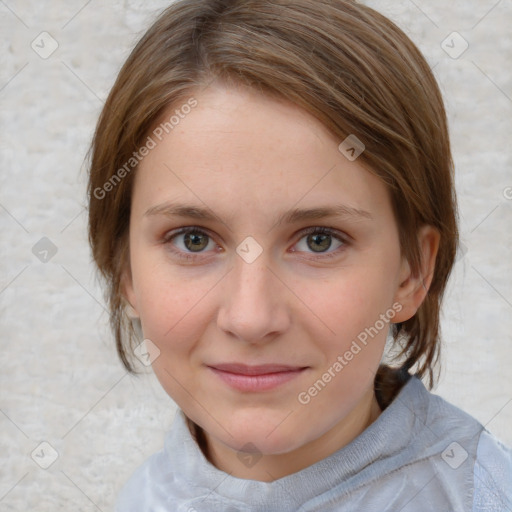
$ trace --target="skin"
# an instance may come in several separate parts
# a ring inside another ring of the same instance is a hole
[[[274,100],[251,89],[213,84],[193,95],[199,103],[142,161],[135,177],[130,224],[130,265],[124,276],[124,294],[141,320],[143,332],[161,351],[152,368],[163,387],[187,416],[205,431],[208,460],[218,468],[240,478],[269,481],[294,473],[328,456],[353,440],[381,414],[372,386],[384,350],[387,325],[305,406],[298,401],[298,394],[307,390],[349,349],[353,340],[397,303],[402,308],[391,321],[402,322],[413,316],[427,293],[440,237],[433,228],[426,226],[418,233],[423,254],[422,275],[414,276],[400,251],[397,227],[386,186],[357,160],[351,162],[338,151],[340,141],[312,116],[292,104]],[[280,387],[264,392],[240,392],[228,386],[206,366],[224,361],[251,364],[277,363],[307,367],[300,375]],[[276,218],[290,210],[332,207],[341,205],[368,212],[369,216],[349,215],[297,219],[276,224]],[[176,203],[207,209],[213,216],[212,220],[161,212],[158,205]],[[264,251],[249,264],[235,250],[250,235]],[[202,228],[199,247],[190,244],[186,234],[172,236],[185,225]],[[334,229],[332,237],[311,238],[303,230],[320,226]],[[250,468],[239,457],[241,449],[262,455]]]

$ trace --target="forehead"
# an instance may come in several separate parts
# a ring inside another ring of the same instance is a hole
[[[181,113],[179,123],[171,128],[169,124],[160,141],[154,137],[156,145],[140,163],[136,173],[133,203],[134,209],[150,208],[166,202],[191,203],[199,207],[210,207],[215,212],[229,213],[235,217],[246,212],[257,218],[298,207],[317,208],[327,203],[337,204],[378,214],[380,209],[389,209],[389,198],[384,184],[357,161],[350,161],[337,150],[341,141],[315,118],[295,105],[266,96],[248,88],[213,85],[193,94],[197,106]],[[179,107],[174,105],[162,117],[163,121],[170,119]]]

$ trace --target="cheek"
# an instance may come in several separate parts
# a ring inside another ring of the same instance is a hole
[[[330,340],[329,344],[338,349],[343,347],[367,328],[373,326],[386,311],[391,307],[393,299],[393,287],[386,271],[378,266],[372,268],[342,268],[338,273],[312,287],[310,282],[303,282],[301,288],[297,290],[297,295],[303,297],[303,301],[309,310],[304,318],[313,329],[324,331],[324,340]]]
[[[322,353],[322,359],[308,387],[303,390],[309,396],[316,396],[318,388],[323,389],[314,400],[314,407],[333,421],[338,419],[340,411],[348,411],[357,404],[363,392],[372,386],[373,379],[381,360],[390,323],[394,315],[392,308],[392,289],[385,274],[368,270],[361,272],[352,269],[331,282],[322,283],[322,287],[308,297],[309,303],[322,322],[308,314],[307,324],[310,338]]]
[[[140,290],[139,299],[139,309],[144,335],[156,343],[162,351],[179,350],[187,347],[190,343],[202,329],[205,319],[208,315],[206,309],[208,305],[205,299],[205,290],[200,286],[195,286],[190,283],[178,281],[169,282],[148,280]]]
[[[173,279],[154,273],[145,280],[139,289],[140,315],[144,337],[150,340],[158,347],[160,354],[152,364],[153,371],[167,393],[178,403],[183,404],[190,400],[190,394],[197,395],[196,383],[200,381],[195,373],[197,369],[195,351],[200,340],[204,337],[204,333],[212,316],[212,306],[208,299],[208,283],[195,282],[187,279]]]
[[[132,253],[132,272],[137,309],[141,319],[144,335],[165,349],[167,345],[176,340],[183,344],[188,337],[192,336],[204,314],[199,312],[204,308],[205,298],[214,287],[219,277],[214,273],[199,273],[190,268],[184,267],[180,268],[169,263],[161,249],[157,248],[139,250],[135,249]]]

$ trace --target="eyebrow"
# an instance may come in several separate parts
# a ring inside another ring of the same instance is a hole
[[[144,216],[150,216],[162,215],[171,217],[174,216],[186,217],[201,220],[219,220],[218,218],[210,209],[206,208],[188,205],[176,203],[163,203],[150,208],[145,212]]]
[[[316,220],[335,217],[359,219],[368,219],[372,221],[373,217],[370,212],[345,205],[338,205],[330,207],[323,207],[304,209],[294,209],[281,215],[276,222],[276,226],[285,223],[290,224],[306,220]]]
[[[370,212],[346,205],[335,205],[335,206],[301,209],[295,208],[280,215],[273,225],[291,224],[307,220],[318,220],[328,218],[338,217],[357,220],[368,219],[372,221],[373,217]],[[158,215],[162,215],[170,217],[176,216],[205,221],[219,221],[220,217],[216,215],[208,208],[176,203],[167,202],[151,207],[145,212],[144,216],[149,217]]]

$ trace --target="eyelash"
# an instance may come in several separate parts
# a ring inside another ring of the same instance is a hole
[[[340,252],[347,248],[349,244],[349,240],[347,235],[344,235],[335,229],[321,226],[315,226],[317,227],[306,228],[299,233],[299,237],[295,245],[306,236],[319,234],[324,235],[330,235],[335,240],[339,241],[342,245],[338,248],[330,252],[320,253],[313,257],[309,256],[308,259],[319,260],[323,260],[333,258],[339,256]],[[296,253],[300,251],[292,251]],[[311,255],[315,253],[307,253]]]
[[[181,235],[185,235],[191,233],[205,235],[211,239],[214,239],[208,232],[201,228],[192,226],[182,228],[175,232],[171,232],[165,235],[163,239],[163,243],[169,246],[170,250],[174,255],[183,260],[190,261],[197,260],[199,256],[200,258],[202,253],[183,252],[183,251],[173,248],[172,241],[177,237]]]
[[[329,235],[343,244],[332,252],[320,253],[316,256],[310,257],[306,259],[323,260],[335,257],[349,245],[348,235],[342,235],[339,231],[326,227],[318,226],[316,227],[306,228],[299,233],[299,237],[295,245],[306,236],[316,234],[320,234]],[[190,252],[186,252],[172,248],[172,242],[177,236],[184,235],[191,233],[205,235],[213,241],[213,237],[203,228],[192,226],[182,228],[175,232],[171,232],[165,235],[163,239],[163,243],[169,246],[171,252],[179,258],[188,261],[197,260],[198,256],[201,257],[201,252],[196,253]],[[295,253],[300,251],[291,251]]]

